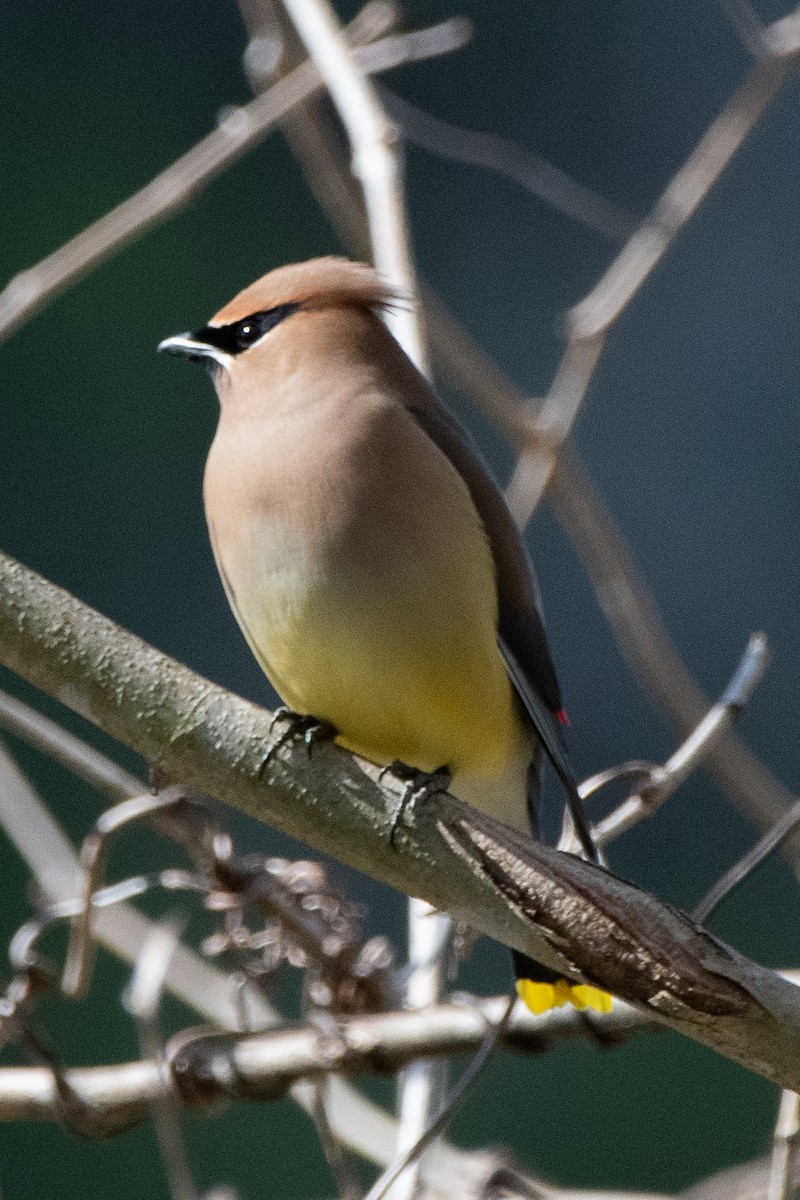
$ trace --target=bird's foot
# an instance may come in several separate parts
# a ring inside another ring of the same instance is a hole
[[[388,773],[403,781],[404,786],[395,810],[392,814],[389,825],[389,843],[395,849],[396,834],[405,814],[411,811],[417,802],[448,789],[451,781],[451,772],[445,765],[431,773],[420,770],[399,761],[394,761],[381,771],[379,779]]]
[[[283,746],[302,739],[310,758],[314,744],[332,740],[336,737],[336,730],[330,722],[307,714],[299,714],[285,706],[280,706],[274,711],[268,733],[270,741],[259,769],[259,775],[261,775],[277,751]],[[278,721],[288,721],[288,727],[276,738],[272,738],[273,729]]]

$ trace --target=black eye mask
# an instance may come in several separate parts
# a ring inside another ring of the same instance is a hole
[[[301,305],[297,303],[287,303],[262,312],[258,312],[231,324],[220,326],[206,326],[191,335],[195,340],[217,348],[234,357],[251,346],[277,325],[300,309]]]

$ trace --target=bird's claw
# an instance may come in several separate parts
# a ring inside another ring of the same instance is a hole
[[[389,843],[395,849],[396,835],[404,815],[413,809],[417,802],[448,789],[451,779],[451,772],[445,765],[432,772],[426,772],[410,766],[399,761],[394,761],[380,772],[379,779],[388,773],[404,782],[404,786],[396,807],[389,820]]]
[[[263,772],[278,750],[291,742],[302,739],[308,756],[310,757],[315,743],[329,741],[336,737],[336,731],[329,721],[306,714],[299,714],[285,706],[280,706],[274,710],[268,733],[270,742],[259,768],[259,775]],[[275,724],[279,721],[288,721],[288,726],[274,741],[272,735]]]

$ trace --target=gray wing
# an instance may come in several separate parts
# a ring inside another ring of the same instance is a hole
[[[568,763],[555,715],[561,711],[561,697],[538,604],[536,584],[531,564],[520,534],[500,489],[495,483],[468,435],[429,391],[422,403],[409,406],[409,410],[429,437],[447,457],[464,480],[487,533],[495,565],[498,599],[498,643],[510,679],[565,790],[575,828],[584,850],[591,859],[597,860],[597,851],[592,840],[574,778]],[[532,788],[529,803],[533,825],[535,817]]]
[[[528,686],[534,689],[547,710],[554,714],[561,709],[560,693],[538,604],[535,580],[529,558],[520,534],[504,498],[467,433],[432,396],[429,405],[412,407],[410,411],[429,437],[446,456],[465,481],[488,536],[495,567],[498,598],[498,629],[501,642],[508,647]],[[519,689],[518,682],[512,678],[515,688]]]

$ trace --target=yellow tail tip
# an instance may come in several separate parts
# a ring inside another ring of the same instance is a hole
[[[516,983],[517,994],[529,1010],[538,1016],[552,1009],[570,1002],[578,1011],[589,1008],[601,1013],[611,1012],[612,1006],[612,997],[607,992],[589,985],[571,984],[567,979],[559,979],[551,983],[536,982],[528,979],[518,979]]]

